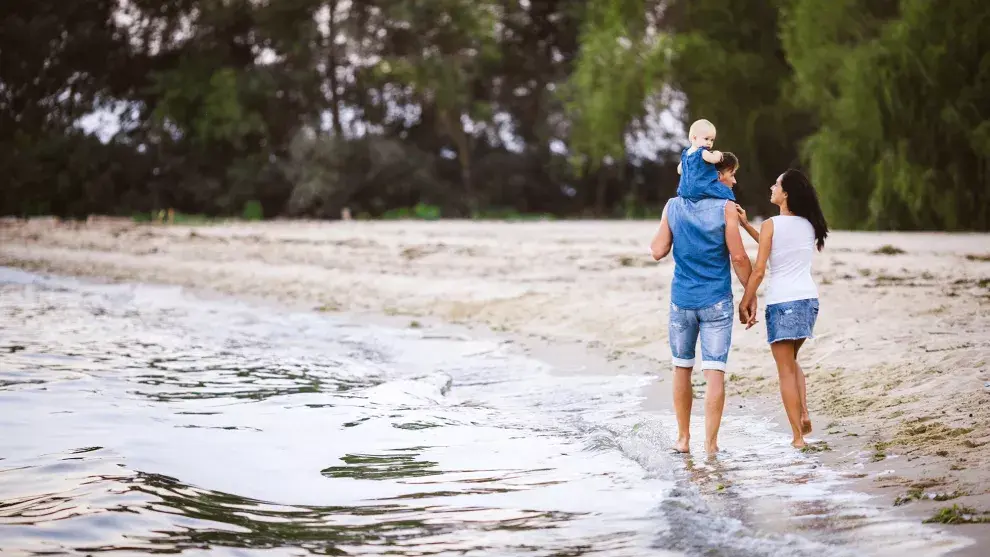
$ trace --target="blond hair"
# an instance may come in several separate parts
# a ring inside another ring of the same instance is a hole
[[[709,131],[715,131],[715,127],[708,119],[699,119],[692,123],[689,129],[689,139],[697,136]]]

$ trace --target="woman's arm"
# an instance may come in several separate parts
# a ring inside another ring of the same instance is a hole
[[[736,209],[739,215],[740,224],[758,244],[760,240],[760,233],[749,223],[746,211],[741,206],[737,204]]]
[[[655,261],[659,261],[668,255],[672,246],[672,233],[670,229],[667,217],[667,207],[665,206],[662,215],[660,225],[650,245],[651,253]]]
[[[747,323],[747,329],[753,326],[756,322],[756,293],[766,273],[766,269],[771,250],[773,233],[773,219],[769,219],[761,225],[759,248],[757,260],[749,279],[740,306],[740,314],[741,320]]]

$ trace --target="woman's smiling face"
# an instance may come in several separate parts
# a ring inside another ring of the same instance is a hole
[[[775,205],[779,206],[786,201],[786,194],[783,190],[781,183],[782,175],[778,177],[776,182],[771,186],[770,191],[771,192],[770,199],[771,203]]]

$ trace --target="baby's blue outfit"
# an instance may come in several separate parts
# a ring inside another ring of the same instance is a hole
[[[718,181],[718,172],[714,164],[706,162],[702,156],[702,151],[706,149],[702,147],[689,154],[689,148],[683,150],[681,157],[681,173],[679,185],[677,191],[677,196],[694,201],[706,198],[723,199],[735,201],[732,189]]]

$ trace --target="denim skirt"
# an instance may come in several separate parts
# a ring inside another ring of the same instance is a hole
[[[819,300],[814,298],[767,305],[765,312],[768,343],[772,344],[780,341],[813,338],[813,332],[819,310]]]

